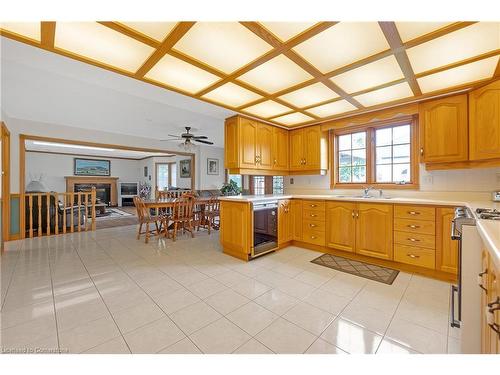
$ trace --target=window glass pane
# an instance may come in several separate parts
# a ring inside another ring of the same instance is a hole
[[[352,148],[355,149],[362,148],[366,148],[366,132],[358,132],[360,133],[356,133],[352,134]]]
[[[282,176],[273,176],[273,194],[283,194],[284,192],[284,177]]]
[[[410,164],[408,163],[406,164],[395,164],[393,167],[393,181],[396,182],[404,181],[405,182],[410,182],[411,178],[411,171]]]
[[[352,168],[352,182],[365,182],[366,180],[366,167],[364,166],[356,166]]]
[[[385,146],[383,147],[377,147],[376,150],[376,164],[390,164],[392,161],[392,146]]]
[[[157,174],[156,172],[157,177],[156,186],[158,190],[162,191],[168,188],[168,164],[158,164],[156,165],[157,169]]]
[[[339,170],[339,182],[351,182],[351,167],[340,167]]]
[[[385,129],[380,129],[376,130],[376,146],[392,145],[392,128],[383,128]]]
[[[342,166],[347,166],[351,165],[351,151],[340,151],[339,156],[339,165]]]
[[[176,187],[177,185],[177,164],[172,162],[170,171],[171,175],[171,186]]]
[[[353,150],[352,153],[352,164],[353,166],[360,165],[366,165],[366,151],[365,149],[361,149],[359,150]]]
[[[389,165],[377,165],[376,168],[376,182],[382,182],[380,183],[387,182],[392,182],[392,167],[389,163]]]
[[[410,125],[404,125],[402,126],[398,126],[393,128],[393,144],[397,144],[410,143]]]
[[[403,144],[405,145],[401,145],[393,146],[393,162],[396,163],[409,163],[410,161],[410,144]]]
[[[241,190],[242,186],[242,175],[237,175],[229,174],[228,176],[228,180],[236,182],[237,185]]]
[[[338,137],[339,150],[347,150],[351,149],[351,134],[347,134],[349,135],[342,135]]]
[[[255,176],[253,177],[254,187],[254,194],[257,195],[264,195],[265,193],[265,177],[263,176]]]

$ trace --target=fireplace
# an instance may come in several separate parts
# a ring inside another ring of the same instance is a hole
[[[109,206],[111,202],[111,184],[107,183],[74,183],[74,192],[90,192],[94,186],[96,192],[96,203],[104,203]]]

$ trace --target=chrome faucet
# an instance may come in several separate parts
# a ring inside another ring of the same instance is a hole
[[[372,186],[368,186],[363,189],[363,198],[368,198],[371,196],[367,193],[369,193],[369,191],[374,189],[374,187]]]

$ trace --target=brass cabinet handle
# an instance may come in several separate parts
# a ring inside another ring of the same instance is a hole
[[[479,287],[487,294],[488,294],[488,290],[483,286],[483,275],[487,274],[488,270],[489,269],[485,269],[484,271],[478,274],[477,282]]]
[[[355,212],[353,209],[352,213],[352,217],[355,218]]]
[[[424,149],[422,148],[420,148],[420,155],[423,156],[424,154]]]
[[[413,259],[417,259],[421,257],[419,256],[414,254],[408,253],[407,256]]]
[[[315,204],[310,204],[311,209],[312,208],[317,207],[317,205]]]
[[[315,214],[310,214],[310,217],[317,217],[317,215]]]
[[[414,211],[408,211],[407,213],[411,215],[420,215],[420,212]]]
[[[420,239],[412,238],[408,238],[406,239],[412,242],[420,242],[421,240]]]
[[[356,211],[356,218],[359,218],[359,211]]]
[[[309,224],[310,227],[317,227],[317,225],[315,224]]]
[[[413,225],[408,225],[406,226],[413,229],[417,229],[421,227],[419,225],[415,225],[411,224]]]
[[[312,236],[309,238],[313,239],[316,239],[316,236]]]
[[[274,164],[277,164],[277,160],[275,158],[274,160]]]

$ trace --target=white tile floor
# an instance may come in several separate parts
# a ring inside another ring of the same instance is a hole
[[[459,346],[459,336],[448,327],[449,284],[403,273],[389,286],[309,263],[320,253],[294,247],[246,263],[222,254],[217,233],[209,236],[202,231],[193,239],[184,235],[176,242],[154,239],[147,245],[135,239],[135,227],[120,227],[85,233],[7,243],[8,250],[1,256],[1,346],[3,352],[21,351],[27,348],[33,351],[71,353],[381,353],[453,353]]]

